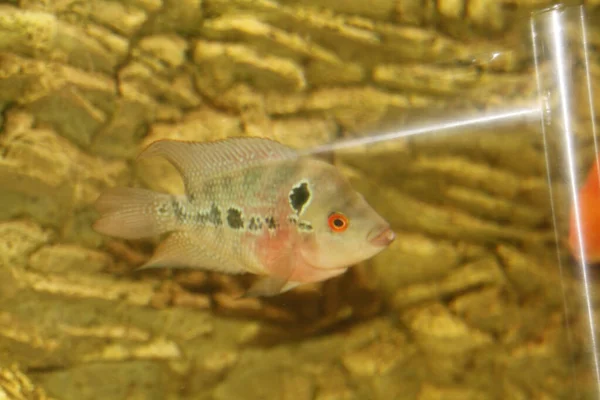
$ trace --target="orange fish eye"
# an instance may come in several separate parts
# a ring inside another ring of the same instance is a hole
[[[344,232],[348,228],[349,222],[346,216],[338,212],[334,212],[329,215],[328,220],[328,224],[331,230],[335,232]]]

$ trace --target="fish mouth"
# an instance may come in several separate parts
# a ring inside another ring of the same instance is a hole
[[[386,247],[390,245],[395,239],[396,235],[391,228],[388,226],[382,229],[374,229],[368,236],[368,241],[373,245],[380,247]]]

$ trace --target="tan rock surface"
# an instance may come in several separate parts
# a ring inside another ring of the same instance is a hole
[[[20,0],[0,5],[0,374],[0,399],[358,399],[592,399],[596,389],[590,364],[587,319],[576,271],[563,246],[568,206],[564,182],[553,182],[559,244],[553,231],[542,137],[536,124],[418,136],[326,154],[393,226],[399,237],[387,251],[332,281],[300,288],[275,298],[235,300],[252,279],[194,271],[133,272],[150,254],[158,240],[128,242],[101,237],[90,228],[96,215],[91,205],[104,188],[120,185],[143,186],[166,192],[181,192],[183,184],[171,166],[159,160],[135,163],[135,156],[145,145],[160,138],[210,140],[236,136],[267,136],[301,149],[507,106],[529,105],[537,93],[528,47],[527,11],[551,3],[544,1],[443,0],[439,1],[243,0]],[[594,150],[591,135],[584,128],[577,133],[584,155],[578,162],[581,170],[588,168]],[[598,1],[590,1],[590,15],[598,17]],[[592,76],[600,76],[597,56],[591,66]],[[598,45],[600,36],[594,29],[589,42]],[[558,244],[562,269],[557,264]]]

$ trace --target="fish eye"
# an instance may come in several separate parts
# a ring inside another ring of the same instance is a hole
[[[337,212],[334,212],[329,215],[328,220],[328,224],[331,230],[335,232],[344,232],[348,228],[349,222],[347,217],[341,213]]]

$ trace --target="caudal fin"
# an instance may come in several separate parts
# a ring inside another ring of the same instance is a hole
[[[101,217],[94,223],[93,228],[97,232],[105,235],[127,239],[135,239],[155,236],[175,229],[173,219],[158,213],[158,209],[162,206],[166,210],[170,209],[172,195],[157,193],[149,190],[137,188],[112,188],[102,194],[94,204]]]

